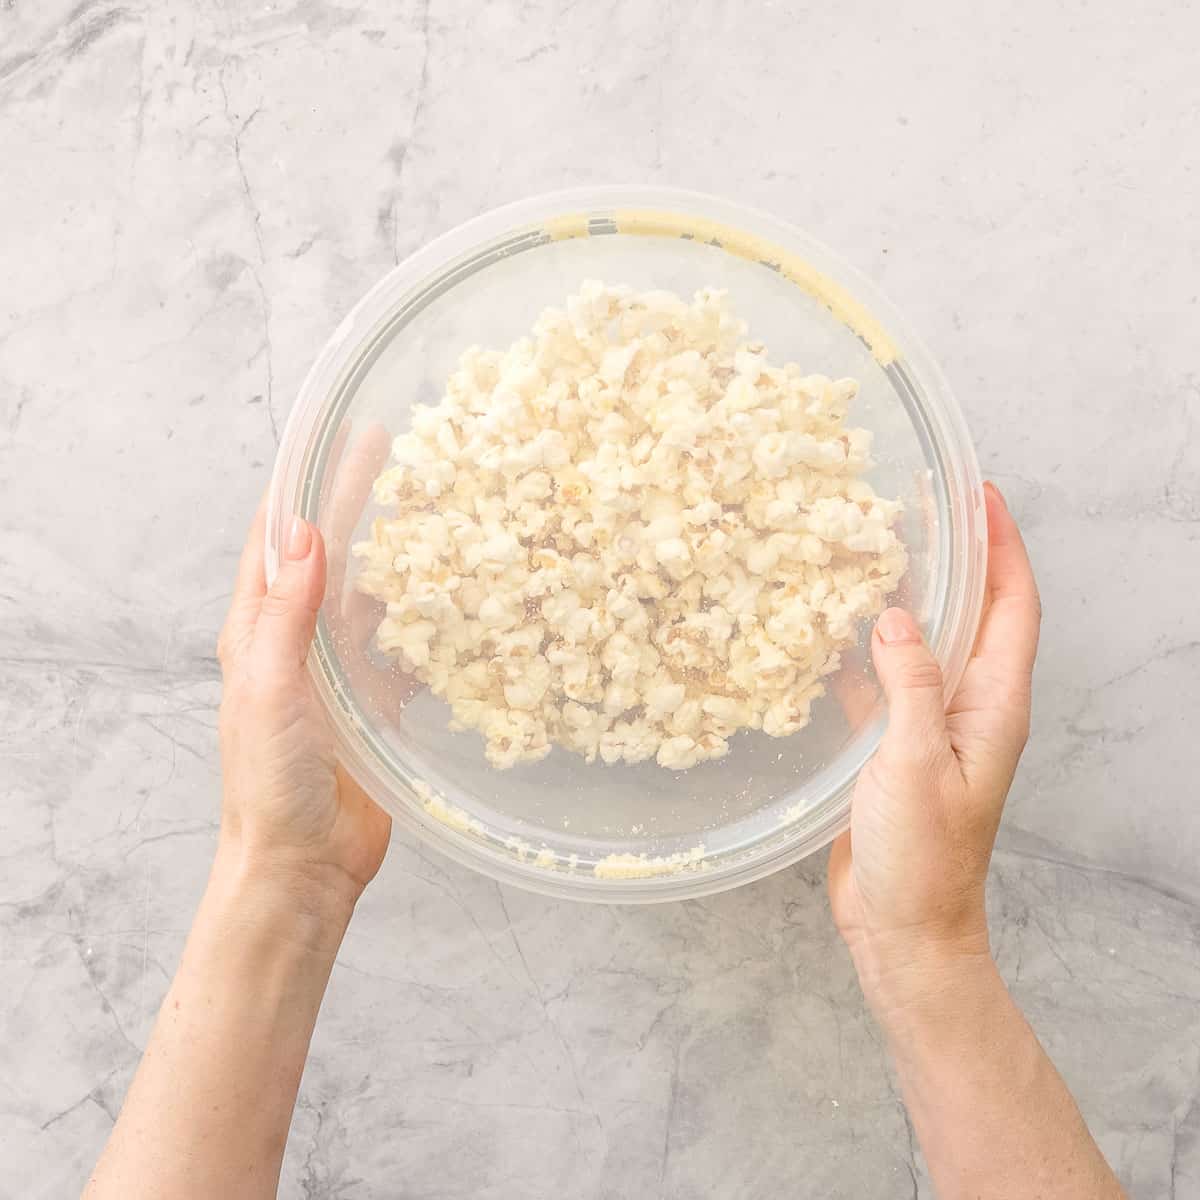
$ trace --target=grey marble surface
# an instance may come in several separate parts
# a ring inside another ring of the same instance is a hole
[[[31,1198],[75,1193],[107,1134],[178,956],[215,841],[215,638],[245,525],[269,472],[281,423],[316,348],[355,299],[399,258],[439,231],[493,204],[576,182],[646,180],[728,193],[799,222],[864,268],[912,318],[956,385],[987,470],[1003,485],[1028,532],[1047,603],[1033,739],[1011,798],[991,888],[996,945],[1006,975],[1134,1197],[1200,1196],[1200,803],[1200,617],[1200,234],[1198,10],[1184,1],[1013,4],[603,3],[340,0],[0,0],[0,1196]],[[828,917],[823,856],[738,893],[656,910],[585,909],[504,890],[398,838],[346,941],[318,1028],[283,1172],[284,1197],[852,1197],[856,1200],[932,1195],[880,1046]]]

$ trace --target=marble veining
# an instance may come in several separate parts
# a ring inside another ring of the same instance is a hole
[[[110,1127],[179,953],[213,848],[219,779],[214,729],[220,684],[213,649],[243,531],[266,478],[290,403],[317,347],[355,299],[394,263],[436,233],[499,202],[578,182],[650,181],[724,192],[797,221],[857,263],[907,312],[955,384],[981,453],[1027,529],[1047,607],[1032,740],[1010,802],[992,883],[993,935],[1003,970],[1134,1197],[1200,1195],[1200,810],[1197,799],[1200,626],[1194,603],[1200,533],[1197,178],[1187,147],[1200,141],[1199,10],[1179,0],[1143,6],[1060,0],[1034,6],[730,4],[313,0],[0,0],[0,964],[0,1197],[57,1197],[77,1192]],[[930,1187],[875,1030],[829,922],[820,858],[734,894],[652,910],[581,908],[504,890],[399,837],[344,946],[318,1028],[284,1167],[282,1196],[317,1198],[930,1197]]]

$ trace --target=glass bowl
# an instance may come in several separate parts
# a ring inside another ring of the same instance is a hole
[[[461,354],[471,343],[501,350],[528,333],[543,307],[561,306],[586,278],[689,296],[704,286],[728,289],[731,307],[777,364],[795,360],[807,372],[858,378],[861,388],[846,423],[873,430],[875,464],[867,477],[881,495],[905,501],[899,529],[911,557],[900,600],[916,614],[953,688],[971,651],[981,608],[987,546],[979,470],[964,422],[937,367],[874,286],[807,236],[777,219],[718,198],[663,188],[601,186],[538,197],[490,212],[440,237],[390,272],[345,318],[317,357],[287,423],[270,490],[266,554],[268,578],[274,578],[289,518],[296,512],[320,527],[328,545],[329,583],[309,661],[314,688],[329,713],[343,764],[398,823],[454,859],[499,880],[557,896],[621,902],[692,898],[757,879],[823,847],[847,824],[852,783],[880,740],[886,717],[867,654],[868,625],[813,711],[811,725],[785,739],[745,730],[732,738],[728,756],[677,773],[650,763],[603,765],[557,748],[543,761],[500,771],[487,764],[478,732],[449,730],[449,708],[429,692],[416,690],[371,644],[381,607],[355,591],[352,547],[378,513],[370,487],[415,402],[436,402]]]

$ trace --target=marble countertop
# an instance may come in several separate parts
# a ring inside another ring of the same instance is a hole
[[[1055,0],[1027,6],[829,4],[319,0],[0,0],[0,1092],[0,1195],[31,1200],[75,1193],[105,1139],[178,956],[214,845],[217,797],[215,641],[244,529],[270,469],[280,427],[315,349],[365,288],[427,238],[494,204],[573,183],[637,180],[722,192],[790,218],[837,248],[884,287],[935,351],[961,398],[986,471],[1002,484],[1028,533],[1047,607],[1032,740],[1009,804],[990,893],[1001,967],[1134,1197],[1200,1195],[1200,738],[1200,624],[1195,603],[1200,545],[1200,182],[1189,146],[1200,144],[1199,8],[1182,1]],[[398,837],[344,944],[318,1028],[284,1167],[282,1196],[317,1198],[892,1197],[932,1195],[878,1038],[828,918],[823,855],[750,888],[697,902],[645,910],[581,908],[502,889]]]

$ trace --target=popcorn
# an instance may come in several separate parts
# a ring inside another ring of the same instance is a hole
[[[681,537],[671,537],[664,541],[659,541],[654,548],[655,557],[658,563],[671,578],[677,582],[682,582],[692,573],[691,552],[686,542]]]
[[[698,747],[694,739],[686,735],[680,735],[662,740],[657,753],[657,762],[662,766],[678,770],[685,769],[695,764],[699,759]]]
[[[438,404],[414,406],[411,429],[394,440],[391,463],[374,483],[374,499],[394,512],[373,522],[369,539],[355,546],[358,589],[387,603],[375,643],[450,705],[453,728],[480,731],[489,763],[500,769],[544,758],[555,744],[603,763],[655,761],[665,769],[682,770],[728,754],[730,738],[745,728],[785,737],[801,729],[861,623],[879,612],[908,566],[894,527],[902,506],[877,496],[862,474],[870,467],[871,434],[842,423],[859,387],[854,380],[803,374],[795,363],[774,368],[717,291],[705,288],[689,303],[667,292],[639,292],[589,281],[560,309],[543,312],[532,333],[501,353],[473,347],[463,355]]]

